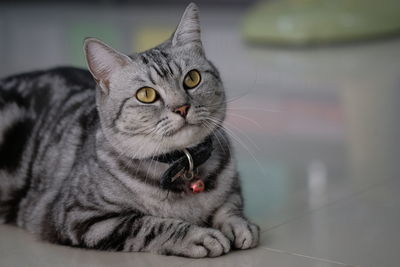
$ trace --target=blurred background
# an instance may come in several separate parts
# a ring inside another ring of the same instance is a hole
[[[202,36],[207,56],[220,69],[228,97],[228,117],[225,125],[234,142],[245,194],[247,215],[261,226],[262,236],[261,248],[239,257],[229,256],[204,264],[227,263],[231,266],[264,266],[269,262],[274,266],[397,266],[400,217],[400,145],[400,1],[391,0],[373,1],[349,0],[345,1],[311,0],[252,1],[244,0],[196,0],[201,12]],[[172,34],[188,1],[136,0],[84,0],[76,1],[2,0],[0,4],[0,76],[63,65],[85,67],[82,46],[84,37],[96,37],[125,53],[142,51],[163,41]],[[56,259],[63,258],[71,266],[80,266],[82,258],[87,259],[87,266],[102,266],[112,255],[107,256],[75,251],[70,259],[68,250],[41,244],[15,229],[1,227],[0,266],[22,266],[25,260],[32,257],[43,259],[32,266],[52,266],[63,265]],[[159,262],[156,255],[142,261],[148,266]],[[122,266],[131,260],[128,256],[116,256]],[[175,266],[178,259],[165,261],[163,257],[161,262]],[[183,262],[189,266],[200,262]],[[48,252],[56,249],[54,256]]]

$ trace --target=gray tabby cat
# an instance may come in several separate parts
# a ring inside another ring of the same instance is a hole
[[[259,228],[243,217],[243,204],[238,175],[228,139],[221,127],[225,114],[226,101],[222,83],[217,70],[206,58],[201,44],[198,10],[195,4],[189,4],[175,32],[171,38],[155,48],[130,56],[118,52],[98,40],[91,38],[85,40],[84,48],[90,72],[74,68],[59,68],[13,76],[0,80],[0,222],[13,223],[30,231],[51,242],[67,245],[113,251],[149,251],[161,254],[195,257],[215,257],[228,252],[231,248],[244,249],[256,247],[259,237]],[[189,160],[194,160],[193,178],[186,177],[190,170]]]

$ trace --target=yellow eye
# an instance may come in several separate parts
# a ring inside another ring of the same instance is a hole
[[[201,80],[201,76],[198,70],[192,70],[188,72],[184,78],[183,83],[184,88],[187,89],[191,89],[195,87],[199,84]]]
[[[154,103],[157,98],[157,94],[156,90],[150,87],[143,87],[138,90],[136,94],[136,98],[140,101],[144,103]]]

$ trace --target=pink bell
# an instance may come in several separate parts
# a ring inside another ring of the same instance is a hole
[[[194,194],[203,192],[205,188],[205,185],[203,181],[201,180],[197,180],[193,181],[190,185],[190,188]]]

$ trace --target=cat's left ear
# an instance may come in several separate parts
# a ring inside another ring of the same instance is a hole
[[[121,69],[130,63],[131,59],[127,56],[115,50],[109,46],[95,38],[86,38],[84,42],[84,50],[88,67],[95,80],[96,80],[101,89],[104,94],[108,94],[109,90],[111,74]]]
[[[176,30],[172,37],[172,46],[183,46],[188,44],[192,44],[198,46],[202,49],[200,24],[199,17],[199,10],[196,4],[190,3],[185,10],[184,13]]]

